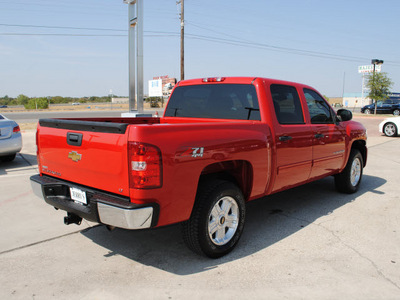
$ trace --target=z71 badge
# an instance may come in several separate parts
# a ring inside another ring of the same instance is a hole
[[[204,151],[204,147],[193,147],[191,148],[190,148],[183,153],[182,152],[182,156],[190,156],[195,158],[199,157],[203,157]]]

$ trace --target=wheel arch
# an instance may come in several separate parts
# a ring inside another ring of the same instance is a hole
[[[364,140],[357,140],[353,142],[351,149],[356,149],[361,153],[363,160],[363,167],[365,167],[367,162],[367,152],[366,141]]]
[[[396,110],[398,112],[400,112],[400,108],[395,108],[393,109],[392,110],[392,114],[396,116],[400,114],[395,114]]]
[[[248,200],[250,196],[253,183],[253,168],[250,162],[243,160],[236,160],[232,161],[226,161],[215,163],[209,165],[204,168],[199,179],[198,187],[203,183],[207,181],[216,180],[223,180],[231,182],[238,186],[241,190],[243,194],[246,201]]]

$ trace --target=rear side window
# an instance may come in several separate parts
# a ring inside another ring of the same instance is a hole
[[[312,90],[308,89],[304,89],[304,93],[307,103],[309,111],[312,124],[330,124],[334,123],[334,116],[332,111],[330,107],[326,102],[319,94]]]
[[[169,101],[165,114],[168,117],[180,117],[203,118],[250,120],[261,120],[260,116],[259,107],[256,91],[254,85],[240,84],[205,84],[203,85],[181,86],[176,87]]]
[[[277,85],[274,84],[270,86],[275,111],[279,124],[304,124],[304,119],[300,101],[296,88],[292,86],[284,85]]]

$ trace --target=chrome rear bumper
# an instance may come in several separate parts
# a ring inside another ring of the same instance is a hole
[[[88,220],[116,227],[128,229],[142,229],[154,227],[156,223],[156,214],[158,206],[150,204],[145,206],[131,203],[128,199],[111,194],[94,190],[50,177],[35,175],[30,178],[32,189],[35,195],[44,200],[49,204],[57,208],[77,215]],[[75,187],[85,191],[88,197],[88,205],[74,202],[71,198],[69,192],[69,187]]]

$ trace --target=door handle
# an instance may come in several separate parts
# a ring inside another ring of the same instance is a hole
[[[69,132],[67,134],[67,144],[69,145],[76,146],[80,146],[82,145],[82,141],[83,135],[79,133],[75,133]]]
[[[318,139],[324,138],[324,134],[315,134],[315,138]]]
[[[279,139],[281,141],[288,141],[292,139],[292,137],[290,136],[280,136]]]

